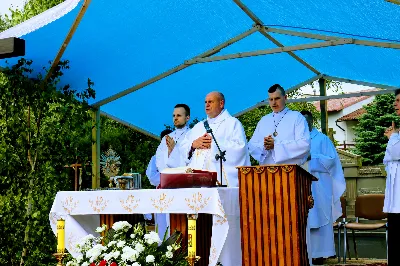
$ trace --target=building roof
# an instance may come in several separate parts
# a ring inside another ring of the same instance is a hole
[[[362,96],[358,97],[354,97],[337,99],[332,99],[328,100],[327,106],[328,112],[337,111],[343,110],[343,109],[353,105],[357,103],[372,97],[373,96]],[[314,105],[319,112],[320,110],[320,104],[318,100],[317,102],[313,102]]]
[[[343,116],[336,120],[339,121],[348,121],[357,120],[367,111],[364,108],[360,108],[348,114]]]

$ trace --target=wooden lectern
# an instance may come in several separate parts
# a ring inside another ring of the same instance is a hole
[[[244,167],[238,167],[241,219],[242,261],[242,266],[305,266],[309,265],[306,242],[306,231],[308,211],[313,205],[313,200],[311,194],[311,182],[318,180],[298,165],[265,165],[264,166]]]

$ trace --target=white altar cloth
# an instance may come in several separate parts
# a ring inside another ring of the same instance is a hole
[[[95,230],[100,224],[100,214],[130,214],[163,213],[208,213],[213,215],[212,235],[209,265],[216,265],[217,261],[227,266],[242,265],[241,251],[240,224],[239,193],[238,188],[189,188],[187,189],[160,189],[126,190],[76,191],[64,191],[58,192],[49,215],[50,224],[54,233],[56,234],[56,223],[59,218],[65,219],[66,248],[71,255],[77,255],[75,246],[81,238],[89,234],[98,235]]]

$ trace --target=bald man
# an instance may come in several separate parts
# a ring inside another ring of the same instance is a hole
[[[236,166],[243,166],[250,165],[250,161],[245,133],[242,125],[239,120],[231,116],[225,108],[225,98],[223,94],[215,91],[208,94],[205,99],[205,111],[207,115],[207,119],[196,124],[186,135],[181,147],[182,147],[181,154],[184,155],[188,166],[195,169],[200,169],[214,171],[218,172],[218,180],[220,180],[220,162],[216,160],[215,155],[220,153],[217,147],[211,135],[207,132],[203,122],[207,121],[222,151],[226,151],[226,160],[223,164],[222,175],[222,184],[231,187],[238,187],[238,176]]]
[[[210,133],[207,133],[204,122],[208,122],[209,126],[212,130],[214,135],[221,150],[226,152],[225,156],[226,160],[223,164],[222,169],[222,184],[231,187],[238,187],[238,170],[234,167],[239,166],[246,166],[250,165],[250,161],[245,133],[242,125],[239,120],[231,116],[225,108],[225,98],[223,94],[219,92],[210,92],[205,99],[205,110],[207,117],[205,120],[198,123],[187,133],[184,140],[181,145],[181,153],[184,157],[188,166],[194,169],[200,169],[214,171],[218,173],[218,180],[220,180],[220,162],[216,160],[215,155],[219,153],[217,146]],[[218,259],[223,265],[238,266],[242,266],[241,255],[239,201],[238,190],[233,189],[231,190],[222,190],[219,192],[226,196],[221,199],[223,201],[229,201],[230,206],[237,206],[237,214],[225,214],[229,225],[229,230],[225,243],[229,243],[229,245],[225,244]]]

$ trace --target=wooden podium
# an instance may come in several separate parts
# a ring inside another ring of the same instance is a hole
[[[242,266],[305,266],[309,265],[306,242],[306,231],[308,211],[313,205],[313,200],[311,194],[311,182],[318,180],[299,166],[295,165],[263,165],[265,166],[243,167],[238,168],[241,221]]]

